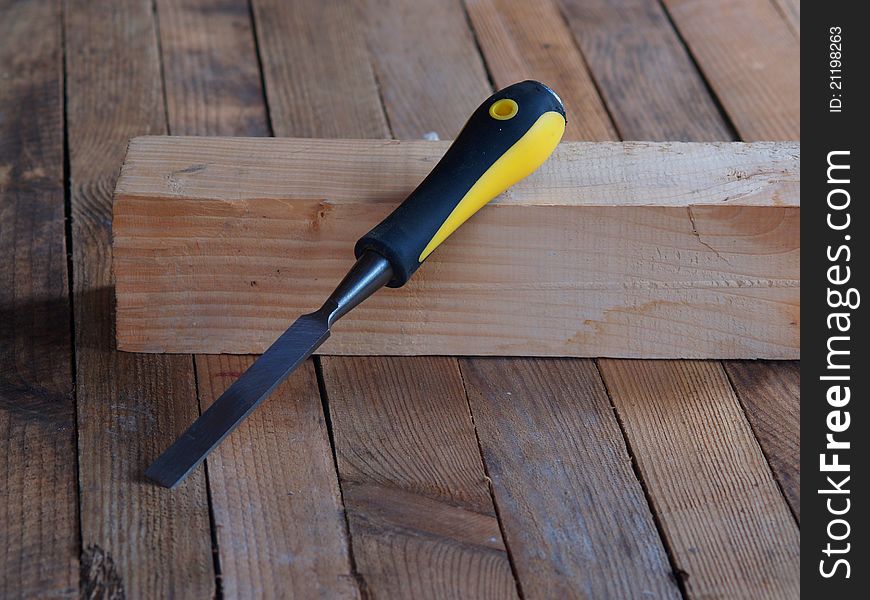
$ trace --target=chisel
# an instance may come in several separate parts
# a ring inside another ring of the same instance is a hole
[[[355,246],[356,263],[319,310],[299,317],[145,472],[149,478],[166,487],[176,486],[284,380],[329,337],[332,324],[383,286],[402,287],[432,252],[463,223],[496,196],[537,169],[551,154],[563,135],[566,123],[564,108],[558,96],[546,86],[536,81],[523,81],[496,92],[475,110],[452,145],[426,178],[392,213],[359,240]]]

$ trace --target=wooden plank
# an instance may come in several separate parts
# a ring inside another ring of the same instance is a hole
[[[282,0],[252,0],[270,115],[275,135],[326,138],[344,137],[373,138],[386,137],[387,129],[366,47],[361,15],[356,4],[337,0],[297,0],[289,3]]]
[[[323,416],[314,369],[308,364],[280,386],[263,406],[248,418],[208,459],[208,466],[224,593],[228,597],[286,597],[309,598],[326,595],[331,598],[356,598],[358,593],[350,568],[344,520],[333,460]],[[198,383],[204,411],[253,361],[253,357],[223,356],[197,356]]]
[[[167,117],[172,135],[264,136],[269,134],[267,114],[256,53],[249,3],[244,0],[156,0],[165,90]]]
[[[227,597],[311,597],[325,594],[332,598],[356,598],[358,590],[352,577],[345,522],[336,473],[312,360],[307,362],[261,406],[207,460],[212,511],[218,547],[222,590]],[[170,133],[210,135],[266,135],[269,131],[265,101],[261,85],[248,2],[237,0],[199,0],[195,3],[160,0],[158,4]],[[198,355],[196,359],[200,399],[204,409],[251,363],[252,357]]]
[[[798,352],[799,256],[796,146],[563,144],[541,173],[516,186],[458,231],[406,288],[379,294],[349,316],[321,351],[342,354],[488,354],[673,357],[796,357]],[[262,351],[294,316],[317,307],[350,265],[352,243],[422,179],[447,143],[286,140],[205,140],[193,138],[135,139],[117,191],[114,229],[118,286],[118,338],[121,349],[156,351]]]
[[[335,137],[346,135],[363,138],[388,136],[388,129],[383,112],[355,4],[311,0],[295,3],[283,3],[255,0],[254,9],[273,130],[278,135],[311,135],[321,137]],[[360,573],[354,558],[355,554],[363,554],[358,541],[350,544],[351,568],[361,595],[368,596],[367,574]],[[311,59],[297,64],[288,52],[298,50]],[[346,499],[342,497],[345,519],[352,520],[353,508],[346,505]],[[287,26],[292,26],[297,36],[286,36]]]
[[[0,264],[0,598],[71,597],[78,597],[78,537],[75,438],[70,319],[64,227],[63,120],[63,89],[61,12],[58,2],[4,2],[0,2],[0,63],[4,67],[0,92],[0,253],[4,257]]]
[[[656,0],[558,0],[619,133],[623,139],[701,141],[729,140],[732,135],[717,109],[685,48],[671,27],[664,9]]]
[[[698,5],[667,3],[680,30],[693,50],[713,87],[719,94],[742,139],[798,139],[800,127],[799,91],[799,45],[768,3],[743,1],[735,3]],[[727,368],[760,443],[796,518],[800,520],[799,451],[799,372],[795,365],[760,365],[753,363],[729,363]],[[800,37],[799,2],[776,0],[775,4],[791,21],[792,30]],[[707,31],[709,23],[716,23],[716,31]],[[764,35],[764,41],[761,45],[755,35]],[[705,11],[704,17],[695,11]],[[747,73],[738,72],[746,67]]]
[[[323,358],[324,381],[327,389],[342,487],[348,512],[357,567],[373,595],[389,597],[447,597],[512,598],[516,591],[480,459],[456,359],[435,357],[393,358]]]
[[[560,14],[554,0],[540,0],[536,2],[517,2],[510,0],[465,0],[467,11],[489,71],[497,88],[526,79],[534,79],[544,82],[558,92],[565,106],[568,122],[564,140],[604,141],[616,139],[616,134],[580,53],[564,20]]]
[[[141,476],[146,466],[195,418],[197,411],[192,360],[187,356],[145,356],[114,351],[110,229],[112,190],[128,139],[136,135],[165,133],[164,108],[158,55],[151,3],[114,1],[68,2],[65,22],[70,175],[71,179],[72,232],[81,509],[83,596],[163,598],[168,596],[211,597],[215,588],[205,484],[201,470],[172,492],[156,487]]]
[[[669,12],[716,95],[744,140],[795,140],[800,138],[800,54],[799,41],[770,0],[736,0],[724,3],[717,0],[663,0]]]
[[[366,35],[385,110],[393,136],[400,139],[418,139],[431,132],[444,139],[454,137],[480,102],[491,94],[485,71],[459,0],[365,0],[363,15],[366,25]]]
[[[634,475],[624,441],[595,364],[587,360],[493,359],[464,359],[460,362],[484,458],[495,492],[505,534],[527,598],[588,597],[637,597],[676,598],[680,595],[639,482]]]
[[[799,532],[769,470],[768,465],[719,363],[693,361],[665,362],[601,360],[599,365],[612,399],[622,421],[632,453],[642,475],[678,568],[685,572],[684,583],[690,597],[792,598],[799,595]]]
[[[753,431],[796,518],[800,522],[800,371],[798,362],[764,362],[730,361],[725,363],[725,368],[741,402]]]

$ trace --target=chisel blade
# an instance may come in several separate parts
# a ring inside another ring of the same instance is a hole
[[[171,488],[177,484],[193,469],[267,397],[283,381],[329,337],[329,319],[326,313],[318,312],[299,317],[203,414],[145,471],[146,476],[163,486]]]

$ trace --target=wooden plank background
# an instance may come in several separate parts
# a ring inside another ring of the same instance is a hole
[[[183,485],[170,492],[143,481],[143,468],[252,360],[248,357],[135,355],[114,350],[111,261],[111,195],[128,138],[143,134],[254,135],[418,139],[428,133],[453,138],[470,111],[495,87],[531,76],[550,81],[568,100],[569,139],[710,140],[796,139],[799,134],[799,6],[790,0],[747,0],[726,4],[705,0],[380,1],[174,0],[0,2],[0,55],[0,248],[13,259],[0,265],[0,591],[3,597],[430,597],[462,594],[475,597],[795,597],[798,583],[798,369],[795,363],[335,357],[309,361]]]

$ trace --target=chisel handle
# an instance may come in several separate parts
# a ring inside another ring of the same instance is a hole
[[[388,260],[393,268],[393,278],[388,285],[395,288],[404,285],[427,257],[464,222],[496,196],[537,169],[551,154],[563,135],[566,123],[564,108],[558,96],[546,86],[536,81],[526,81],[506,87],[492,95],[477,108],[444,156],[420,185],[385,219],[357,242],[354,252],[358,258],[366,251],[374,251]]]

